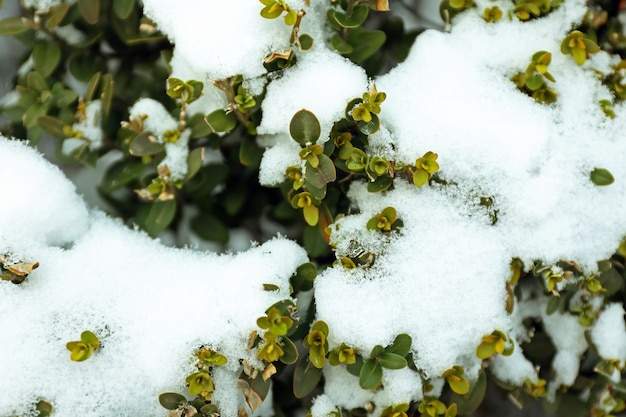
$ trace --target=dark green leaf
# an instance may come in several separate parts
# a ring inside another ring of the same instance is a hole
[[[53,411],[53,407],[51,403],[48,402],[43,400],[39,400],[36,405],[36,410],[40,413],[36,416],[38,417],[49,417]]]
[[[191,226],[193,231],[199,236],[206,240],[217,242],[223,244],[227,243],[229,239],[229,233],[228,229],[222,221],[214,215],[209,213],[201,213],[191,221]]]
[[[47,29],[52,29],[60,24],[66,15],[69,9],[69,5],[66,3],[60,3],[56,5],[51,7],[50,7],[47,20],[45,25]]]
[[[86,89],[85,96],[84,98],[86,102],[89,102],[93,100],[95,96],[97,89],[98,89],[101,77],[101,73],[96,71],[90,79]]]
[[[302,146],[307,146],[307,143],[315,143],[318,139],[321,133],[321,128],[318,119],[313,113],[305,109],[302,109],[294,114],[290,122],[289,129],[291,137]]]
[[[349,16],[345,13],[341,11],[333,11],[333,18],[341,27],[350,29],[359,27],[364,23],[368,15],[369,9],[366,5],[362,5],[354,8],[352,12]]]
[[[364,362],[359,374],[359,385],[364,389],[372,389],[376,388],[381,383],[383,371],[380,363],[374,359],[369,359]]]
[[[295,274],[291,277],[290,281],[295,291],[301,290],[302,291],[307,291],[311,289],[313,285],[313,282],[317,275],[317,267],[312,262],[308,262],[299,266],[296,270]]]
[[[128,17],[135,6],[135,0],[113,0],[113,10],[116,15],[121,19],[125,19]]]
[[[303,245],[307,252],[310,257],[321,257],[325,255],[330,254],[330,248],[328,244],[323,237],[318,227],[313,227],[307,225],[304,230],[303,235]]]
[[[300,47],[304,50],[308,50],[312,48],[314,41],[312,37],[310,35],[306,34],[301,34],[303,35],[300,35],[298,39],[299,39]]]
[[[393,184],[393,180],[389,177],[385,176],[377,177],[374,182],[368,182],[367,186],[367,190],[372,193],[385,191]]]
[[[354,62],[359,64],[374,54],[385,43],[386,37],[385,32],[378,30],[368,30],[361,28],[357,28],[350,32],[346,40],[355,49],[347,56]]]
[[[22,17],[11,17],[1,20],[0,21],[0,36],[11,36],[18,35],[25,32],[31,28],[24,22]]]
[[[595,168],[590,172],[590,177],[593,183],[598,186],[604,186],[612,184],[614,182],[614,178],[612,174],[607,170],[603,168]]]
[[[304,398],[313,391],[321,379],[322,375],[322,370],[315,367],[311,364],[306,354],[298,363],[295,369],[293,379],[293,392],[296,398]]]
[[[359,377],[361,369],[362,369],[364,362],[363,358],[359,355],[358,356],[357,354],[355,363],[346,366],[346,370],[352,375],[356,377]]]
[[[318,187],[310,182],[307,177],[306,179],[305,177],[305,183],[304,183],[307,188],[308,192],[310,192],[313,197],[319,200],[323,200],[324,199],[326,195],[327,189],[326,185],[321,186],[323,187]]]
[[[204,161],[205,151],[205,147],[200,147],[202,148],[197,148],[189,152],[187,159],[187,164],[188,168],[186,178],[185,176],[185,181],[186,181],[194,177],[202,167]]]
[[[28,108],[25,112],[22,118],[24,126],[30,129],[34,127],[38,124],[38,118],[47,114],[48,108],[47,106],[37,103],[35,103]]]
[[[407,334],[399,334],[391,345],[385,348],[385,352],[392,353],[405,357],[409,352],[411,348],[412,342],[412,338]]]
[[[110,74],[104,74],[102,77],[102,90],[101,95],[102,107],[103,118],[107,118],[109,114],[113,97],[113,84],[114,86],[113,76]]]
[[[87,23],[91,25],[95,25],[99,20],[100,6],[100,0],[77,0],[78,8],[81,15]]]
[[[237,122],[235,117],[232,113],[228,113],[222,109],[218,109],[208,114],[205,118],[206,123],[210,126],[213,132],[228,132],[232,130],[236,127]]]
[[[336,177],[336,172],[334,164],[330,158],[324,154],[318,155],[319,163],[318,168],[313,168],[308,160],[306,163],[306,180],[315,187],[322,188],[329,183],[335,181]]]
[[[45,115],[37,117],[37,122],[39,126],[52,136],[58,139],[64,139],[66,136],[62,129],[67,125],[60,120],[54,117]]]
[[[246,201],[247,193],[245,189],[237,187],[227,188],[223,194],[222,199],[222,204],[228,216],[235,216],[240,212],[244,205]]]
[[[560,399],[558,408],[556,413],[560,416],[575,417],[584,417],[588,415],[587,407],[586,403],[573,394],[563,394]]]
[[[165,393],[161,393],[158,398],[160,405],[169,410],[174,410],[178,408],[182,404],[186,403],[186,399],[183,395],[176,393],[169,392]]]
[[[140,161],[126,160],[121,160],[111,165],[111,166],[105,173],[102,183],[102,191],[108,193],[123,186],[140,177],[146,168]]]
[[[388,369],[401,369],[407,366],[407,362],[404,357],[394,353],[384,352],[379,357],[379,361],[381,366]]]
[[[605,271],[602,271],[598,278],[603,287],[607,290],[604,294],[603,293],[604,297],[610,297],[617,293],[621,289],[624,284],[624,280],[620,274],[615,268],[611,266],[610,268]]]
[[[143,132],[134,138],[130,144],[129,151],[131,155],[136,156],[141,156],[152,155],[157,154],[164,151],[164,145],[156,141],[148,132]]]
[[[372,118],[370,122],[366,122],[362,120],[356,121],[357,126],[362,133],[366,135],[370,135],[378,131],[380,127],[380,121],[378,115],[371,113]]]
[[[283,336],[281,344],[284,351],[284,355],[279,358],[282,363],[287,364],[292,364],[296,362],[298,358],[298,351],[296,345],[288,338]]]
[[[546,305],[546,312],[547,316],[552,314],[558,310],[561,302],[561,298],[556,296],[550,295],[548,301]]]
[[[338,52],[343,55],[345,55],[349,54],[353,52],[354,48],[348,43],[338,34],[334,34],[331,39],[331,44],[334,49]]]
[[[243,165],[250,166],[255,166],[259,164],[261,160],[264,150],[258,146],[254,138],[246,135],[242,138],[239,155],[240,161]]]
[[[42,92],[49,89],[49,87],[44,78],[39,72],[35,71],[30,71],[27,76],[26,82],[28,87],[38,93]]]
[[[173,200],[160,201],[156,201],[151,204],[146,216],[141,224],[146,231],[152,236],[156,236],[168,227],[173,220],[176,213],[177,205],[176,200],[172,199]]]
[[[71,74],[79,80],[85,82],[91,81],[96,73],[99,74],[98,69],[98,58],[88,53],[82,51],[71,56],[68,63]],[[96,81],[100,81],[100,75]],[[92,94],[96,93],[92,90]],[[93,94],[91,98],[93,98]]]

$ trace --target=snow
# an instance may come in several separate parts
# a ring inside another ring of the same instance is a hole
[[[350,185],[351,213],[333,224],[331,238],[337,258],[373,252],[376,261],[368,268],[329,267],[316,278],[314,292],[316,319],[328,323],[330,349],[344,342],[366,356],[375,345],[389,345],[400,332],[410,334],[416,370],[384,371],[382,390],[360,390],[357,379],[341,367],[324,367],[325,391],[313,401],[313,417],[327,416],[337,406],[352,408],[375,402],[378,412],[388,405],[421,400],[424,380],[435,385],[434,396],[443,388],[442,372],[458,364],[470,381],[475,381],[484,363],[474,355],[482,337],[498,329],[516,341],[513,356],[494,358],[490,365],[497,379],[514,384],[537,380],[537,371],[524,356],[519,344],[530,337],[521,322],[528,317],[540,319],[556,349],[549,392],[574,384],[582,356],[589,346],[577,317],[567,313],[545,314],[546,296],[526,293],[510,315],[504,310],[510,259],[519,258],[528,267],[538,260],[549,266],[562,259],[575,259],[587,274],[597,271],[596,261],[610,257],[626,231],[626,181],[625,146],[626,108],[615,105],[616,118],[608,120],[597,104],[611,93],[599,82],[596,71],[609,72],[616,59],[603,52],[595,55],[580,67],[560,52],[560,41],[583,19],[585,0],[569,0],[545,17],[526,23],[504,18],[496,24],[483,22],[480,7],[457,16],[449,34],[431,30],[419,35],[406,61],[376,80],[369,80],[363,69],[328,49],[322,2],[292,1],[291,7],[307,9],[302,28],[317,40],[311,52],[297,51],[297,65],[265,79],[264,56],[289,48],[290,28],[280,19],[269,20],[259,17],[260,3],[241,0],[227,2],[144,0],[145,10],[177,47],[172,62],[175,77],[204,81],[204,95],[187,110],[204,114],[227,105],[212,81],[240,74],[256,95],[266,89],[258,144],[266,148],[258,175],[262,185],[275,186],[284,181],[286,167],[303,164],[298,155],[300,146],[289,137],[289,120],[303,107],[315,113],[322,127],[318,143],[327,142],[332,124],[342,118],[348,100],[362,95],[373,84],[388,96],[381,110],[381,131],[369,139],[371,154],[410,164],[427,151],[437,152],[445,185],[431,184],[419,189],[400,177],[392,190],[379,194],[368,193],[362,181]],[[192,352],[203,343],[227,355],[229,363],[215,372],[216,400],[224,417],[235,417],[243,401],[235,386],[241,358],[257,364],[256,354],[246,349],[246,339],[268,306],[289,296],[289,276],[307,257],[302,247],[280,237],[234,256],[170,248],[87,207],[64,176],[24,144],[4,139],[0,141],[0,171],[6,203],[0,209],[0,252],[41,264],[20,287],[0,281],[0,414],[22,413],[40,397],[53,399],[56,415],[97,415],[104,407],[113,415],[163,413],[155,399],[161,391],[184,391],[184,378],[192,369]],[[551,51],[557,101],[550,105],[539,104],[516,89],[509,77],[525,69],[534,52]],[[602,310],[590,334],[602,358],[626,360],[626,334],[622,305],[595,306]],[[165,132],[178,129],[177,120],[159,103],[146,97],[129,109],[132,116],[146,115],[145,126],[163,144]],[[101,333],[104,348],[86,363],[71,363],[64,345],[87,329]],[[174,143],[166,143],[165,161],[175,180],[186,175],[188,130]],[[394,207],[404,227],[387,234],[366,230],[367,221],[388,206]],[[588,175],[595,166],[608,169],[617,180],[607,187],[594,186]],[[264,282],[280,286],[279,292],[262,291]],[[490,211],[479,205],[481,196],[494,202]]]
[[[257,364],[256,351],[246,349],[249,332],[258,329],[256,321],[271,304],[290,297],[289,278],[297,266],[307,261],[305,251],[292,242],[279,237],[240,254],[219,256],[211,253],[171,248],[96,211],[89,212],[69,181],[53,166],[24,144],[2,138],[0,142],[0,175],[3,179],[5,195],[15,196],[14,204],[4,204],[0,216],[0,253],[22,260],[41,264],[20,287],[8,282],[0,281],[0,375],[0,415],[22,414],[41,397],[54,403],[56,416],[74,415],[79,408],[84,416],[98,416],[105,407],[111,416],[149,413],[155,415],[164,412],[157,401],[158,394],[168,391],[185,392],[184,380],[193,370],[193,352],[203,344],[218,350],[230,360],[216,375],[216,400],[225,415],[236,415],[244,399],[233,395],[240,370],[239,358]],[[64,344],[78,338],[85,329],[99,334],[103,348],[86,362],[71,362]],[[263,291],[263,284],[277,284],[279,291]]]
[[[624,324],[624,309],[620,304],[612,303],[603,310],[591,331],[591,337],[600,357],[604,359],[619,359],[623,365],[626,360],[626,328]]]

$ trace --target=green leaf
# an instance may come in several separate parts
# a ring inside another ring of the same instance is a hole
[[[373,389],[379,386],[382,379],[383,372],[382,367],[380,363],[374,359],[369,359],[364,362],[359,374],[359,385],[364,389]]]
[[[376,132],[380,129],[380,120],[377,115],[372,113],[371,115],[371,119],[368,123],[363,120],[356,121],[357,126],[361,133],[366,135],[370,135]]]
[[[614,178],[612,174],[607,170],[603,168],[595,168],[590,172],[590,177],[593,183],[598,186],[604,186],[612,184],[614,182]]]
[[[303,398],[310,394],[317,386],[322,376],[322,370],[315,367],[310,363],[308,356],[304,356],[298,363],[295,369],[293,377],[293,392],[296,398]]]
[[[208,114],[205,118],[206,123],[210,126],[213,132],[229,132],[235,128],[237,124],[237,121],[233,113],[228,113],[222,109],[218,109]]]
[[[302,50],[308,50],[312,48],[314,41],[314,40],[310,35],[306,34],[303,34],[299,36],[298,41]]]
[[[315,187],[322,188],[329,183],[335,181],[336,177],[336,172],[334,164],[330,158],[324,154],[318,155],[319,164],[317,168],[312,167],[309,161],[306,162],[306,180]]]
[[[44,91],[50,89],[44,78],[39,72],[35,71],[30,71],[27,76],[26,82],[28,87],[33,90],[40,94]]]
[[[18,35],[27,31],[31,29],[24,21],[22,17],[11,17],[4,19],[0,20],[0,36],[13,36]]]
[[[496,347],[495,343],[488,343],[482,342],[477,348],[476,353],[477,357],[481,359],[486,359],[496,354]]]
[[[57,43],[47,42],[43,43],[38,43],[33,50],[32,55],[35,70],[39,72],[44,77],[50,76],[60,63],[61,59],[61,49]]]
[[[307,143],[315,143],[318,139],[321,133],[321,128],[317,117],[311,112],[305,109],[302,109],[294,114],[290,122],[289,129],[291,137],[302,146],[306,146]]]
[[[196,234],[206,240],[226,244],[229,239],[229,230],[219,218],[212,214],[203,212],[201,213],[191,221],[191,228]]]
[[[38,413],[37,417],[49,417],[52,413],[53,412],[53,408],[52,404],[44,400],[41,400],[37,402],[36,406],[36,410],[39,414]],[[1,1],[0,3],[0,8],[1,6]]]
[[[98,89],[101,77],[101,73],[100,72],[96,72],[91,77],[87,86],[87,87],[84,98],[86,102],[89,102],[93,100],[95,96],[97,89]]]
[[[333,11],[332,15],[334,19],[341,27],[351,29],[356,28],[360,26],[364,23],[368,15],[369,9],[366,5],[362,5],[354,8],[352,12],[349,16],[345,13],[337,10]]]
[[[148,132],[143,132],[138,135],[131,141],[129,149],[130,154],[134,156],[139,156],[154,155],[164,151],[164,145],[156,141]]]
[[[346,41],[353,46],[353,51],[348,56],[352,61],[358,64],[362,62],[371,56],[382,47],[386,40],[386,33],[380,30],[368,30],[360,27],[353,30],[348,34]]]
[[[453,392],[458,394],[465,395],[470,392],[469,391],[469,382],[464,378],[462,377],[457,379],[453,378],[447,378],[448,383],[450,387]]]
[[[284,355],[279,358],[281,362],[288,365],[296,362],[298,358],[298,351],[296,346],[291,339],[287,338],[288,337],[283,337],[281,341],[281,345],[284,351]]]
[[[545,84],[542,76],[541,75],[537,73],[526,79],[526,85],[530,90],[534,91],[538,89]]]
[[[308,262],[299,266],[294,274],[290,279],[290,283],[294,288],[294,292],[301,291],[307,291],[313,288],[313,282],[317,275],[317,267],[312,262]]]
[[[126,19],[130,15],[132,11],[135,6],[135,0],[113,0],[113,10],[116,15],[121,19]]]
[[[571,49],[571,54],[574,60],[579,66],[583,65],[586,60],[587,56],[587,51],[583,49],[575,47],[576,48]]]
[[[99,58],[92,55],[86,51],[81,51],[71,56],[68,63],[71,74],[79,80],[84,82],[91,81],[92,77],[98,72],[100,62]],[[100,80],[98,77],[98,83]]]
[[[188,154],[187,161],[188,170],[186,175],[185,180],[186,181],[194,177],[202,167],[204,160],[205,154],[205,150],[204,146],[193,150]]]
[[[391,345],[385,348],[385,352],[392,353],[405,357],[409,352],[411,348],[412,342],[412,338],[407,334],[399,334]]]
[[[113,76],[110,74],[104,74],[102,77],[102,87],[101,98],[102,106],[101,106],[103,118],[107,118],[110,112],[113,95],[113,84],[114,86]]]
[[[69,9],[69,5],[66,3],[60,3],[56,5],[51,7],[50,7],[45,25],[47,29],[52,29],[59,25],[62,21],[66,15]]]
[[[305,206],[303,209],[303,213],[306,223],[311,226],[316,226],[319,220],[319,210],[317,206],[311,205],[309,206]]]
[[[456,403],[458,408],[457,411],[459,415],[465,415],[472,414],[476,411],[483,401],[487,387],[487,378],[484,370],[479,373],[478,379],[474,385],[467,394],[461,395],[454,392],[451,394],[450,403]]]
[[[28,107],[28,108],[23,115],[22,119],[24,126],[30,129],[34,127],[38,124],[38,118],[47,114],[48,108],[46,105],[38,104],[40,103],[36,103]]]
[[[49,134],[54,137],[58,139],[64,139],[67,135],[62,131],[67,125],[60,120],[54,117],[44,115],[37,118],[37,124]]]
[[[173,200],[159,201],[154,202],[149,205],[149,209],[142,223],[143,228],[152,236],[156,236],[168,227],[173,220],[175,216],[177,208],[176,200],[172,199]]]
[[[112,164],[105,173],[102,181],[101,190],[106,193],[108,193],[123,186],[140,177],[146,167],[139,161],[127,160],[122,160]]]
[[[78,8],[81,15],[88,24],[93,25],[98,24],[100,9],[100,0],[77,0]]]
[[[239,153],[239,158],[241,163],[246,166],[255,166],[259,165],[264,151],[264,149],[260,148],[257,144],[254,137],[248,136],[247,135],[242,137]]]
[[[421,169],[419,169],[414,172],[413,178],[413,182],[416,186],[420,187],[423,186],[427,182],[429,178],[429,174],[425,171]]]
[[[331,44],[334,49],[338,52],[343,55],[345,55],[349,54],[353,52],[354,48],[348,43],[338,34],[334,34],[331,39]]]
[[[554,313],[558,310],[561,303],[561,298],[556,296],[550,296],[546,305],[546,315],[550,315]]]
[[[376,193],[377,192],[381,192],[387,190],[393,183],[392,178],[386,176],[376,177],[376,180],[372,182],[368,182],[367,187],[368,192]]]
[[[407,362],[404,357],[394,353],[384,352],[379,357],[379,361],[381,366],[388,369],[401,369],[407,366]]]

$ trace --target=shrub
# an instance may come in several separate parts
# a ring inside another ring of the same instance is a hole
[[[625,410],[626,326],[624,322],[626,223],[623,74],[626,51],[622,8],[599,1],[441,1],[442,30],[424,30],[405,16],[419,8],[383,0],[176,2],[164,0],[22,0],[17,15],[0,20],[0,33],[24,44],[19,66],[6,80],[11,89],[1,100],[0,174],[4,197],[0,221],[0,415],[115,415],[223,416],[266,415],[359,416],[446,416],[482,414],[485,403],[523,407],[540,402],[549,416],[610,416]]]

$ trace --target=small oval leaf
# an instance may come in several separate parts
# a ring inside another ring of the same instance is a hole
[[[383,371],[380,363],[374,359],[369,359],[364,362],[359,374],[359,385],[364,389],[374,389],[381,383]]]
[[[590,177],[593,183],[598,186],[604,186],[612,184],[614,182],[614,178],[612,174],[607,170],[603,168],[595,168],[590,172]]]
[[[321,133],[321,129],[320,124],[316,116],[308,110],[302,109],[294,114],[290,122],[289,130],[292,138],[302,146],[306,146],[307,143],[315,143],[318,139]]]

